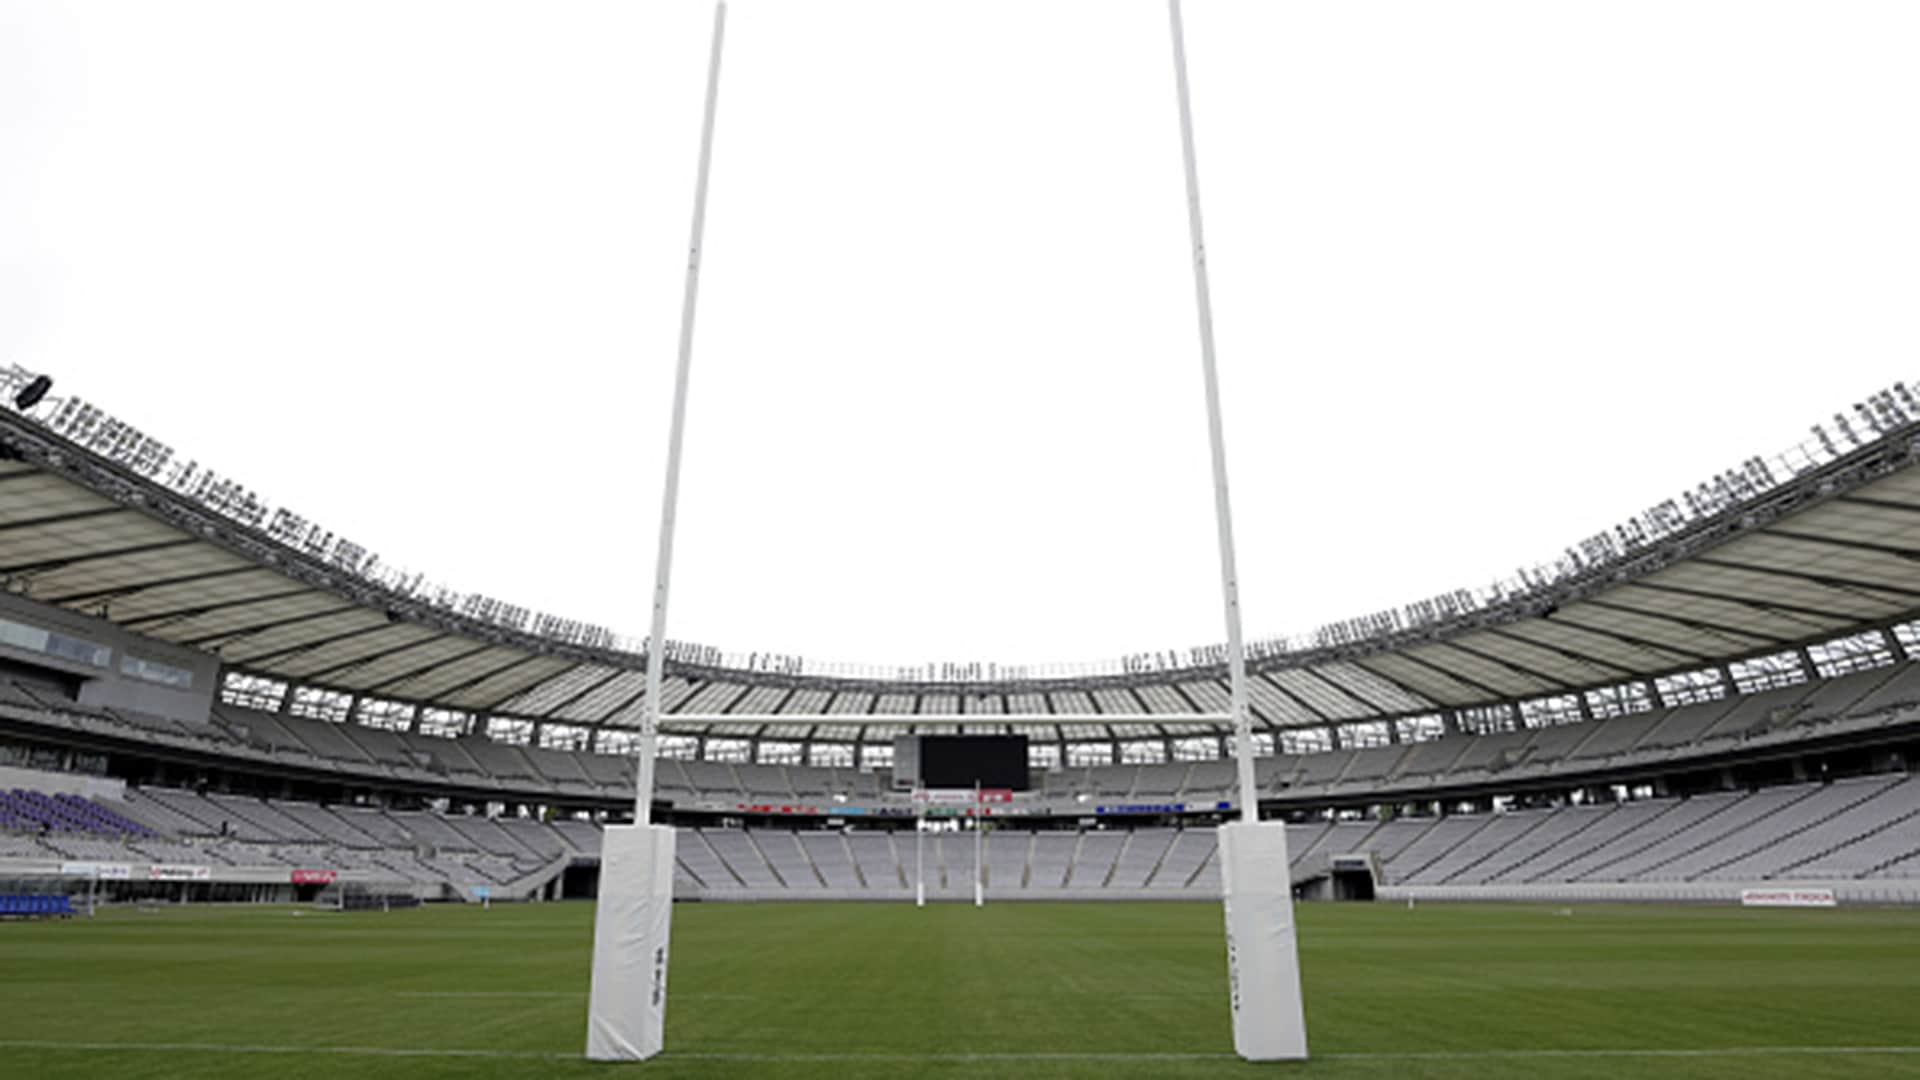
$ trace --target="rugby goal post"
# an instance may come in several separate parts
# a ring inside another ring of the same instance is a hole
[[[985,907],[987,886],[984,845],[987,821],[992,812],[987,806],[987,802],[1004,803],[1011,799],[1012,791],[983,789],[977,781],[972,789],[915,788],[910,795],[914,807],[915,839],[914,894],[916,906],[924,908],[926,901],[925,836],[928,831],[926,808],[930,806],[964,807],[962,819],[973,823],[971,890],[973,906]],[[928,714],[932,720],[943,720],[942,714]]]
[[[1229,995],[1235,1051],[1248,1060],[1303,1059],[1307,1050],[1284,823],[1260,823],[1217,367],[1210,290],[1200,201],[1181,0],[1168,0],[1218,541],[1223,611],[1227,630],[1231,720],[1235,739],[1241,821],[1219,827],[1219,846],[1229,963]],[[663,1039],[675,841],[673,829],[649,821],[657,752],[665,632],[687,394],[726,10],[723,0],[715,7],[663,493],[639,747],[634,825],[606,828],[596,920],[587,1056],[599,1060],[640,1060],[661,1052]],[[924,904],[923,875],[916,873],[917,900]],[[978,859],[976,854],[976,903],[981,902]]]

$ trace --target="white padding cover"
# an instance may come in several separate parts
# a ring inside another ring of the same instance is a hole
[[[639,1060],[652,1057],[662,1049],[675,856],[675,831],[669,826],[611,826],[604,829],[596,916],[588,1034],[586,1056],[595,1060]]]
[[[1231,823],[1218,828],[1228,948],[1233,1033],[1236,1053],[1254,1061],[1303,1059],[1308,1056],[1293,917],[1290,868],[1284,823]]]

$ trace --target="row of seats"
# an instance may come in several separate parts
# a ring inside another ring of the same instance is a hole
[[[0,894],[0,918],[34,918],[71,917],[76,914],[67,895],[19,894]]]
[[[1883,775],[1675,798],[1433,817],[1305,822],[1287,825],[1296,869],[1339,855],[1370,854],[1386,884],[1425,886],[1505,886],[1598,883],[1920,880],[1920,780],[1906,774]],[[905,894],[922,880],[931,895],[965,896],[980,876],[996,895],[1080,893],[1216,895],[1219,874],[1213,829],[1003,830],[985,834],[765,829],[681,829],[676,876],[688,893]],[[324,867],[422,884],[514,881],[564,858],[599,855],[600,830],[592,822],[477,817],[257,799],[165,789],[134,789],[114,812],[143,827],[143,834],[0,833],[0,858],[176,863],[239,867]]]
[[[123,800],[96,800],[89,804],[130,826],[119,831],[0,831],[0,858],[43,861],[78,860],[134,864],[169,863],[244,868],[328,868],[423,884],[505,883],[518,880],[564,857],[599,852],[598,828],[587,822],[544,822],[521,818],[490,819],[363,807],[337,806],[160,788],[129,788]]]
[[[1587,882],[1834,880],[1920,877],[1920,781],[1905,774],[1663,799],[1435,818],[1336,822],[1301,827],[1292,849],[1296,860],[1315,854],[1372,854],[1386,882],[1413,885],[1500,885]]]
[[[1171,897],[1219,895],[1215,830],[1154,828],[1087,832],[1003,830],[986,833],[797,831],[773,829],[682,828],[677,839],[677,869],[682,890],[717,896],[733,892],[894,896],[910,895],[921,882],[929,896],[970,897],[978,878],[989,892],[1001,897],[1110,890],[1146,890]]]
[[[1310,822],[1287,825],[1296,872],[1337,855],[1371,855],[1383,882],[1400,885],[1809,881],[1920,879],[1920,780],[1903,773],[1679,798],[1438,817]],[[1219,885],[1215,832],[1209,828],[1070,831],[1000,830],[977,837],[965,833],[855,832],[700,828],[681,830],[677,857],[682,884],[703,892],[906,894],[922,874],[932,895],[969,895],[983,858],[987,888],[1000,895],[1103,890],[1217,896]]]
[[[145,828],[90,799],[70,793],[48,794],[32,790],[16,788],[9,791],[0,791],[0,830],[37,830],[64,833],[96,833],[106,835],[152,835]]]

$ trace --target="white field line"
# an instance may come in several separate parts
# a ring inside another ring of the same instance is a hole
[[[394,996],[403,998],[575,998],[588,996],[586,991],[397,991]]]
[[[1327,1053],[1312,1055],[1317,1059],[1375,1061],[1603,1058],[1698,1058],[1766,1056],[1920,1055],[1920,1046],[1892,1045],[1888,1046],[1802,1046],[1671,1049],[1653,1048],[1549,1049]],[[0,1049],[36,1049],[62,1051],[125,1051],[278,1055],[291,1054],[325,1054],[346,1056],[566,1060],[582,1057],[576,1053],[487,1049],[223,1044],[213,1043],[111,1042],[41,1040],[0,1040]],[[1237,1057],[1230,1053],[1182,1052],[998,1052],[911,1053],[857,1052],[787,1053],[669,1051],[661,1056],[668,1059],[756,1062],[913,1062],[1137,1061],[1224,1060]]]
[[[0,1049],[17,1049],[207,1053],[276,1055],[287,1054],[323,1054],[344,1056],[490,1058],[557,1060],[581,1056],[566,1053],[483,1049],[363,1047],[318,1045],[308,1046],[142,1042],[79,1042],[44,1040],[0,1040]]]
[[[585,989],[566,991],[396,991],[392,995],[399,998],[425,999],[442,998],[504,999],[523,998],[586,998],[590,992]],[[1102,993],[1101,997],[1117,999],[1173,1000],[1211,999],[1218,996],[1217,992],[1209,990],[1190,992],[1122,992]],[[679,992],[672,995],[675,1001],[697,1000],[706,1001],[753,1001],[776,995],[732,992]]]
[[[586,989],[566,991],[398,991],[392,996],[413,999],[516,999],[525,998],[548,999],[585,999],[590,995]],[[744,1001],[755,1000],[763,995],[733,993],[702,993],[686,992],[674,995],[675,1001],[690,1000],[735,1000]]]

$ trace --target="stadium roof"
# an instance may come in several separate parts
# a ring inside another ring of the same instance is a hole
[[[1814,431],[1814,438],[1774,458],[1757,458],[1511,579],[1250,647],[1251,701],[1258,721],[1279,728],[1358,721],[1569,695],[1759,658],[1913,617],[1920,608],[1920,407],[1898,386]],[[25,372],[0,372],[0,579],[11,592],[99,617],[142,635],[217,654],[229,669],[368,698],[549,723],[632,726],[641,719],[644,644],[605,630],[428,584],[203,468],[77,398],[52,399],[22,414],[10,404]],[[1219,646],[1058,668],[965,664],[890,669],[822,664],[791,656],[739,655],[670,641],[663,709],[669,722],[710,731],[824,737],[876,736],[908,714],[965,713],[1018,718],[1024,730],[1051,730],[1066,738],[1111,738],[1213,729],[1202,717],[1227,710],[1223,651]]]

